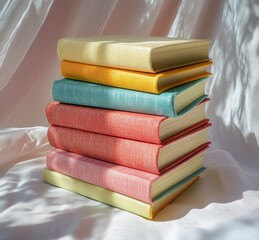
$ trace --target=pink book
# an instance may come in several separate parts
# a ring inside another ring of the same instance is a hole
[[[203,102],[196,106],[188,112],[176,118],[170,118],[162,116],[153,115],[130,112],[97,108],[83,106],[64,104],[57,102],[52,102],[47,105],[46,110],[46,115],[49,122],[52,125],[67,127],[114,136],[158,144],[162,144],[189,132],[209,121],[205,116],[205,103],[209,100],[207,99],[203,101]]]
[[[190,176],[199,174],[204,169],[203,164],[203,156],[202,152],[198,153],[167,171],[161,175],[158,175],[137,170],[95,159],[57,149],[51,151],[47,154],[46,163],[49,169],[69,176],[116,192],[136,199],[148,203],[152,204],[154,200],[160,197],[168,191],[175,185]]]
[[[55,126],[51,126],[48,131],[48,138],[51,145],[56,148],[94,158],[137,169],[158,174],[173,166],[174,164],[187,158],[194,153],[210,145],[208,141],[207,128],[211,125],[207,123],[202,126],[165,144],[155,144],[127,139],[106,135],[90,132],[70,128]]]

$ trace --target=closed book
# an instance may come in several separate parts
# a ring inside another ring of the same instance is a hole
[[[208,51],[210,41],[206,39],[180,39],[165,37],[141,36],[109,35],[111,36],[96,36],[84,38],[63,38],[58,41],[57,51],[60,59],[64,60],[89,64],[105,66],[149,72],[159,72],[165,70],[209,60]]]
[[[102,108],[112,109],[126,111],[137,112],[172,117],[180,116],[185,113],[204,100],[207,96],[205,93],[205,78],[204,78],[168,90],[160,94],[154,94],[107,86],[98,84],[73,80],[65,79],[54,81],[52,93],[54,100],[64,103]]]
[[[175,69],[171,70],[164,71],[159,73],[149,73],[127,70],[115,68],[106,67],[75,62],[66,61],[62,61],[61,66],[61,70],[63,77],[72,79],[85,81],[100,84],[122,88],[146,92],[155,93],[157,94],[176,86],[186,83],[211,75],[207,70],[208,66],[210,66],[212,62],[207,62],[195,64],[188,66]]]
[[[203,164],[203,154],[197,154],[191,158],[177,165],[166,172],[160,175],[150,173],[118,165],[111,163],[80,155],[60,150],[61,149],[54,149],[47,154],[46,163],[48,169],[59,172],[66,175],[110,190],[133,198],[147,203],[152,204],[154,200],[163,194],[173,186],[192,174],[199,172],[204,169]]]
[[[127,196],[104,188],[98,186],[66,175],[55,171],[50,170],[46,168],[43,172],[43,178],[44,182],[70,191],[81,195],[98,201],[106,204],[132,213],[143,217],[148,219],[152,219],[160,210],[166,206],[182,193],[195,182],[199,179],[199,176],[195,176],[198,174],[193,174],[172,187],[164,194],[158,198],[154,200],[152,204],[146,203]]]
[[[55,101],[48,104],[46,108],[46,115],[48,120],[51,125],[61,126],[65,127],[72,128],[109,135],[113,136],[158,144],[163,144],[171,140],[189,132],[209,121],[207,120],[205,114],[205,105],[208,100],[206,98],[203,102],[196,106],[186,113],[176,118],[170,118],[162,116],[114,110],[89,107],[60,103]]]
[[[154,173],[159,173],[164,171],[170,166],[174,165],[174,162],[185,158],[195,151],[202,149],[208,145],[207,127],[211,124],[206,124],[189,133],[171,141],[163,145],[148,143],[106,135],[74,129],[64,127],[54,126],[49,127],[48,132],[48,138],[51,146],[68,151],[117,164]]]

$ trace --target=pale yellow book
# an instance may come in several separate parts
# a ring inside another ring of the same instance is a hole
[[[83,181],[70,177],[58,172],[50,170],[46,168],[43,173],[43,178],[45,182],[50,184],[70,191],[84,196],[98,201],[106,204],[132,213],[143,217],[148,219],[152,219],[159,211],[171,202],[182,193],[196,181],[200,178],[197,174],[198,174],[204,170],[204,169],[186,178],[182,181],[175,185],[157,198],[153,202],[153,204],[149,204],[135,199],[106,189]]]
[[[209,60],[208,51],[210,41],[206,39],[180,39],[165,37],[143,36],[108,35],[104,36],[100,36],[81,38],[63,38],[58,41],[57,51],[60,59],[69,61],[104,66],[134,70],[146,72],[160,72],[166,70],[201,62]]]
[[[211,76],[207,69],[213,63],[210,61],[208,61],[174,69],[169,70],[157,73],[151,73],[127,70],[123,69],[107,67],[82,63],[67,61],[61,61],[61,71],[62,75],[66,78],[77,80],[85,81],[104,85],[127,89],[158,94],[169,89],[201,78]]]

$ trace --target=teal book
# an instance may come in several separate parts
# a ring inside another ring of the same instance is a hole
[[[201,78],[201,79],[170,89],[159,94],[155,94],[113,87],[97,84],[86,82],[76,81],[78,80],[63,79],[54,81],[52,92],[54,100],[64,103],[70,104],[87,106],[100,108],[111,109],[133,112],[137,112],[170,117],[176,117],[181,115],[188,111],[201,102],[206,98],[205,89],[206,78]]]

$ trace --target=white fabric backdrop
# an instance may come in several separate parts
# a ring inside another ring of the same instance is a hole
[[[240,1],[230,0],[202,0],[198,1],[188,0],[128,0],[79,0],[75,1],[63,0],[50,1],[2,0],[0,4],[0,152],[0,239],[87,239],[249,239],[259,239],[259,158],[259,125],[258,100],[259,76],[258,72],[259,54],[259,0]],[[210,138],[213,144],[206,155],[205,164],[208,168],[201,180],[161,212],[152,222],[139,217],[42,183],[42,170],[45,166],[44,156],[50,148],[46,137],[47,123],[45,116],[45,106],[51,99],[51,86],[54,79],[60,78],[59,63],[56,52],[57,40],[62,37],[73,36],[75,37],[118,33],[195,38],[211,38],[210,56],[214,62],[212,69],[213,75],[208,82],[207,91],[211,99],[207,112],[213,124],[210,133]]]

